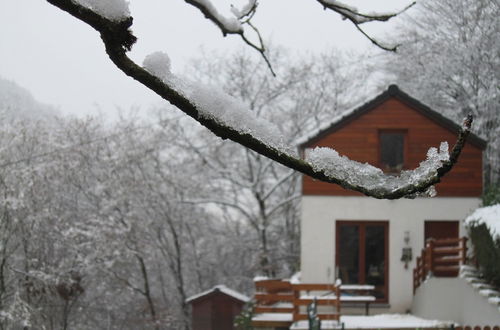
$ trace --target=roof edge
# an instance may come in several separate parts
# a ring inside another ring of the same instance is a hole
[[[390,84],[386,90],[372,99],[361,105],[345,112],[339,116],[340,118],[334,121],[325,128],[320,130],[306,140],[298,143],[297,147],[304,150],[308,146],[319,140],[325,136],[334,132],[365,113],[371,110],[391,97],[393,97],[405,103],[426,117],[437,123],[439,125],[449,130],[455,134],[458,134],[461,128],[457,123],[437,112],[413,97],[403,91],[396,84]],[[469,142],[482,150],[486,148],[487,142],[482,138],[471,132],[467,140]]]
[[[203,298],[207,296],[215,293],[220,292],[235,299],[239,301],[246,302],[250,301],[250,298],[236,291],[229,288],[224,285],[218,285],[208,290],[192,296],[186,299],[185,302],[187,303],[191,303],[195,301]]]

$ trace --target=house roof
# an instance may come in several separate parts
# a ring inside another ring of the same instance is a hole
[[[222,293],[235,299],[243,302],[247,302],[250,301],[250,298],[236,291],[229,288],[224,285],[218,285],[208,290],[198,294],[192,296],[186,299],[186,303],[191,303],[195,301],[210,295],[217,293]]]
[[[404,92],[396,85],[390,85],[386,90],[374,98],[360,106],[351,109],[346,111],[321,127],[315,132],[304,137],[298,141],[298,148],[303,149],[323,138],[323,137],[332,133],[359,117],[375,108],[390,98],[395,98],[404,103],[441,126],[451,131],[457,135],[461,128],[458,124],[414,98]],[[467,141],[479,148],[484,150],[486,146],[486,141],[475,134],[471,133]]]

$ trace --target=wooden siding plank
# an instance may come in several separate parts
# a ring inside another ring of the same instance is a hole
[[[450,150],[457,137],[446,128],[442,127],[416,110],[394,98],[391,98],[370,111],[350,122],[336,131],[322,138],[310,147],[324,146],[333,148],[343,155],[360,162],[367,162],[375,166],[379,164],[378,145],[378,131],[385,129],[398,129],[407,131],[407,151],[405,169],[412,169],[418,166],[421,161],[425,159],[427,151],[430,147],[439,147],[441,141],[448,141]],[[482,151],[477,147],[467,143],[456,166],[436,186],[438,196],[463,197],[479,197],[482,193]],[[359,193],[344,189],[339,186],[317,181],[304,175],[303,182],[303,195],[362,196]]]

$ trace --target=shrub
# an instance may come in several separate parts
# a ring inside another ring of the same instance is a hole
[[[254,312],[253,311],[254,307],[254,303],[253,302],[249,302],[242,311],[240,315],[236,316],[235,321],[235,328],[239,330],[253,330],[251,323]]]
[[[488,206],[500,203],[500,184],[490,184],[485,190],[482,197],[482,202],[483,206]]]
[[[500,238],[494,239],[487,226],[483,223],[473,225],[469,228],[471,240],[473,244],[477,261],[485,279],[492,284],[500,288]]]

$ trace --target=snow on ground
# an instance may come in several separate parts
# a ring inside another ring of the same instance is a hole
[[[344,329],[372,329],[376,328],[387,329],[422,328],[449,327],[454,323],[450,321],[428,320],[417,317],[410,314],[379,314],[381,315],[367,316],[341,316],[340,323],[333,321],[321,321],[322,329],[341,329],[344,322]],[[301,321],[294,323],[290,329],[297,330],[308,329],[308,321]]]
[[[500,203],[495,205],[489,206],[476,209],[472,214],[465,219],[465,226],[468,227],[484,223],[488,228],[493,238],[500,238]]]
[[[392,328],[396,329],[401,328],[411,328],[434,327],[442,327],[449,326],[454,323],[450,321],[429,320],[420,318],[410,314],[379,314],[381,315],[367,316],[341,316],[341,322],[343,322],[346,328],[356,328],[360,329],[377,328]]]
[[[340,322],[334,321],[322,321],[322,329],[340,329],[344,323],[344,329],[371,329],[375,328],[388,329],[415,328],[424,328],[449,327],[455,322],[451,321],[429,320],[417,317],[410,314],[379,314],[381,315],[367,316],[341,316]],[[255,315],[252,319],[254,321],[292,321],[292,313],[263,313]],[[297,321],[289,328],[295,330],[304,329],[308,329],[308,321]]]

